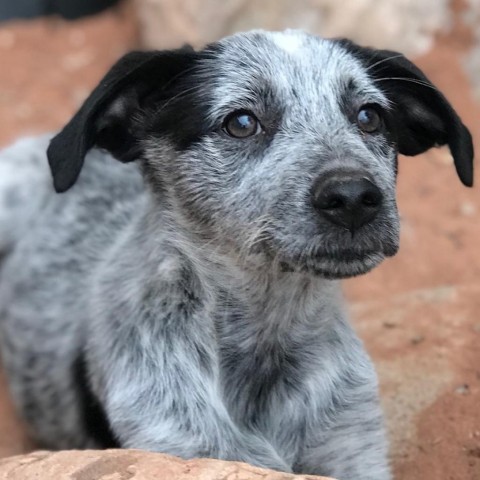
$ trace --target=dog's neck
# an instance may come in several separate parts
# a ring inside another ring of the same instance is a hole
[[[213,241],[208,241],[193,233],[191,228],[178,221],[179,215],[171,216],[166,215],[157,206],[150,210],[145,227],[149,229],[149,235],[143,237],[153,239],[149,257],[162,259],[157,271],[161,281],[183,284],[187,281],[192,284],[192,289],[202,289],[202,297],[211,299],[214,304],[237,302],[243,304],[254,316],[266,318],[281,311],[286,319],[292,319],[296,314],[315,315],[325,303],[342,305],[340,282],[328,280],[308,272],[285,271],[278,262],[270,260],[260,253],[244,257],[225,246]],[[338,297],[337,303],[332,301]]]

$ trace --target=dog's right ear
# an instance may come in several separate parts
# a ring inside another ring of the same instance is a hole
[[[48,160],[53,177],[55,191],[62,192],[68,190],[76,181],[83,166],[85,155],[94,146],[106,149],[115,157],[124,162],[129,162],[141,156],[141,147],[138,141],[140,133],[141,124],[138,120],[145,105],[152,102],[152,95],[167,96],[164,92],[181,77],[183,73],[190,70],[199,56],[193,49],[182,48],[178,50],[149,52],[133,52],[126,55],[118,61],[101,81],[67,125],[53,138],[47,151]]]

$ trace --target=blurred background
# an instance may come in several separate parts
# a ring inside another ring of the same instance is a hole
[[[254,28],[281,29],[289,27],[302,28],[324,36],[347,36],[363,44],[402,51],[412,58],[447,96],[473,134],[477,151],[480,147],[480,0],[227,0],[0,0],[0,148],[19,137],[58,129],[69,119],[111,64],[130,49],[178,47],[186,42],[198,46],[236,31]],[[346,282],[346,294],[350,301],[353,320],[377,366],[392,446],[392,458],[397,480],[480,480],[480,190],[463,188],[455,174],[449,151],[443,148],[415,158],[400,158],[398,195],[402,221],[401,252],[372,273]],[[5,386],[0,385],[0,456],[12,455],[32,448],[10,405]]]

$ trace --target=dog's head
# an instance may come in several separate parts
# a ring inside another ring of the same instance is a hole
[[[396,52],[364,48],[346,40],[327,40],[296,31],[277,33],[255,31],[228,37],[197,52],[187,48],[175,51],[137,52],[126,55],[110,71],[66,127],[52,140],[48,153],[56,190],[62,192],[70,188],[78,177],[88,150],[95,146],[106,149],[121,162],[140,161],[148,184],[163,195],[190,227],[240,252],[278,260],[284,268],[309,271],[331,278],[353,276],[367,271],[398,250],[399,223],[395,198],[397,154],[417,155],[435,146],[449,145],[460,181],[471,187],[473,180],[473,150],[471,136],[447,100],[414,64]]]

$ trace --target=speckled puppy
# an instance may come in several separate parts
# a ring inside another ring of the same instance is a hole
[[[51,142],[47,154],[57,193],[53,190],[45,154],[49,138],[24,140],[3,152],[0,159],[0,239],[3,258],[0,287],[1,350],[15,400],[37,439],[49,448],[72,448],[115,445],[161,451],[185,457],[207,456],[243,461],[280,470],[328,475],[344,480],[391,479],[374,369],[345,315],[339,279],[365,273],[397,251],[399,225],[395,199],[397,152],[414,156],[434,146],[449,144],[462,183],[472,185],[472,137],[445,98],[412,63],[398,53],[363,48],[345,40],[326,40],[300,32],[271,33],[256,31],[228,37],[197,52],[190,50],[130,53],[116,64],[69,123]]]

